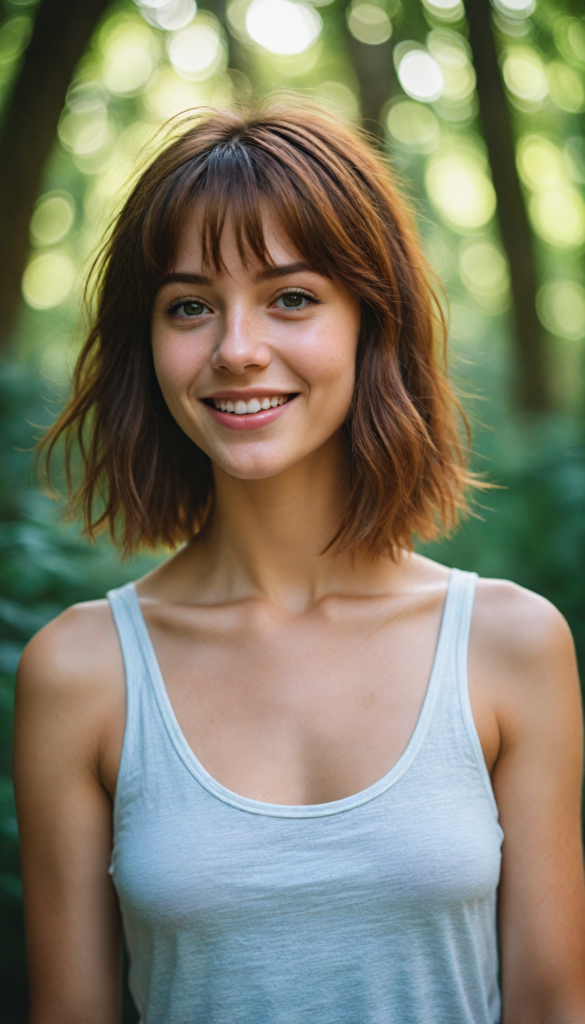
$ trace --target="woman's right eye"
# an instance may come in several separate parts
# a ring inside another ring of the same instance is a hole
[[[208,306],[198,300],[184,300],[173,304],[169,307],[168,312],[171,316],[177,316],[184,319],[201,317],[204,313],[211,311]]]

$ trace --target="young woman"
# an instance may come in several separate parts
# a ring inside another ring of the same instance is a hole
[[[121,213],[103,257],[96,318],[76,371],[72,398],[47,441],[83,442],[71,507],[83,511],[89,535],[108,524],[124,552],[160,545],[179,549],[149,575],[95,602],[71,608],[35,636],[23,656],[17,690],[16,767],[32,989],[31,1024],[115,1024],[119,1019],[120,917],[130,952],[132,993],[145,1024],[585,1024],[585,895],[579,818],[582,740],[579,687],[571,638],[563,618],[545,600],[514,585],[447,568],[412,553],[412,534],[428,538],[453,525],[469,485],[442,363],[443,327],[413,226],[383,164],[354,132],[322,114],[276,108],[253,116],[216,112],[190,124],[145,171]]]

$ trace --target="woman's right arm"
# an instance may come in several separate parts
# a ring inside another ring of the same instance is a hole
[[[34,636],[22,658],[17,679],[15,727],[15,782],[20,835],[31,996],[30,1024],[117,1024],[120,1020],[120,927],[117,901],[108,870],[112,844],[112,801],[103,783],[104,753],[111,755],[124,724],[124,681],[121,657],[108,607],[103,601],[70,609]]]

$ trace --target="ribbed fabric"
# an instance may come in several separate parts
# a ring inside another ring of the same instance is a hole
[[[238,796],[215,781],[199,763],[182,734],[169,701],[133,584],[109,594],[127,672],[127,721],[114,810],[114,847],[110,869],[119,897],[131,963],[129,984],[144,1024],[496,1024],[500,1019],[496,925],[496,901],[503,833],[468,698],[467,647],[476,575],[452,570],[433,669],[421,713],[408,746],[392,770],[368,789],[342,800],[311,806],[272,805]]]

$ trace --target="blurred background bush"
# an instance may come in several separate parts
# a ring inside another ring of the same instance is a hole
[[[446,285],[451,313],[451,367],[475,429],[474,466],[500,485],[450,541],[424,549],[438,560],[523,583],[557,603],[572,625],[581,662],[585,657],[585,463],[583,383],[585,284],[580,260],[585,246],[585,21],[579,0],[431,0],[166,0],[0,0],[0,290],[1,404],[0,575],[0,1017],[4,1024],[24,1023],[27,1003],[17,831],[10,778],[10,736],[14,671],[23,645],[32,633],[71,602],[102,596],[107,589],[143,572],[153,558],[122,565],[106,540],[91,548],[59,522],[57,510],[38,490],[32,472],[31,446],[62,402],[80,337],[79,304],[84,276],[103,231],[153,147],[156,130],[168,118],[187,109],[262,97],[276,89],[294,90],[367,127],[391,159],[416,210],[430,260]],[[126,994],[126,1021],[136,1019]]]

